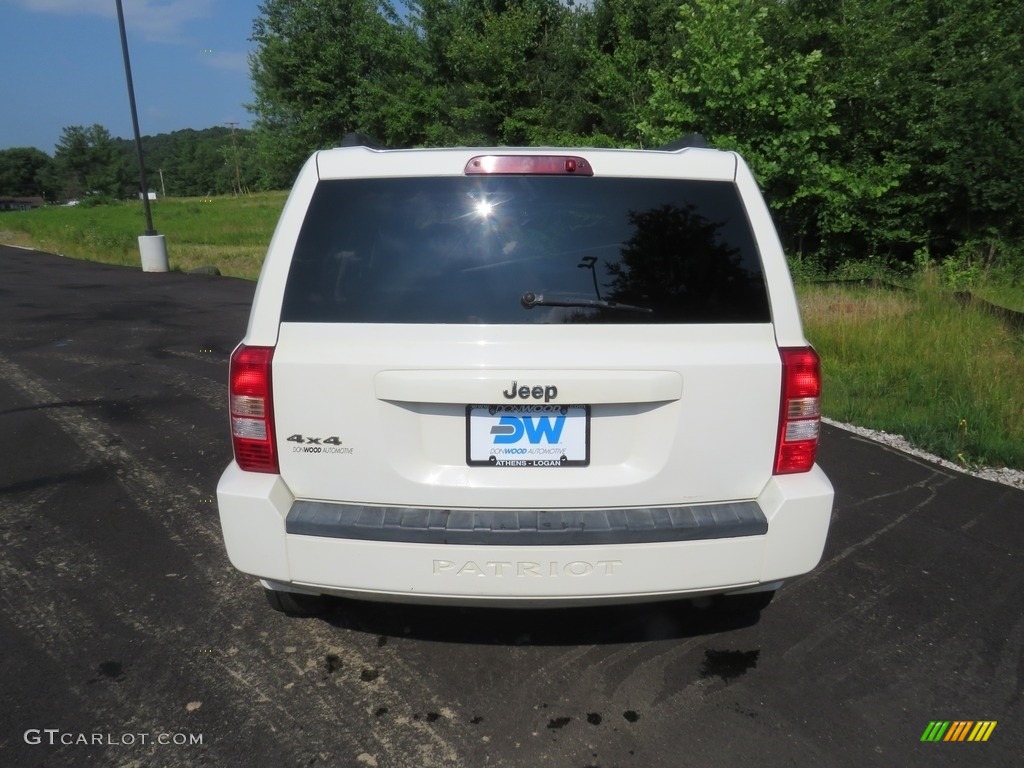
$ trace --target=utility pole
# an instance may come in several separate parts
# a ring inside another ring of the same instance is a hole
[[[162,197],[166,198],[166,191],[164,183],[164,178],[162,172],[162,168],[157,170],[160,176],[161,187],[161,191]]]
[[[236,173],[236,194],[242,194],[242,187],[240,179],[240,172],[238,154],[236,139],[235,128],[240,124],[236,121],[228,121],[224,124],[231,126],[231,134],[233,149],[234,162]]]

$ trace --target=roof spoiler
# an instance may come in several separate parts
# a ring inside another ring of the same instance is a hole
[[[344,138],[339,145],[341,147],[350,147],[359,146],[379,150],[383,150],[388,148],[381,144],[358,132],[350,132]]]
[[[703,135],[698,133],[693,133],[670,142],[664,145],[654,148],[655,150],[664,151],[675,151],[686,148],[709,148],[709,144]]]

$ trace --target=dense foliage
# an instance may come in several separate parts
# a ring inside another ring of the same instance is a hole
[[[90,127],[74,126],[65,127],[58,142],[54,158],[54,170],[62,195],[69,198],[80,198],[87,195],[103,197],[119,197],[127,194],[130,187],[130,165],[118,148],[115,140],[103,126],[97,124]]]
[[[392,7],[386,0],[266,0],[254,24],[252,69],[257,152],[264,186],[287,186],[310,151],[339,143],[349,131],[359,131],[391,146],[471,144],[571,144],[650,147],[698,131],[715,146],[742,151],[766,189],[790,253],[832,264],[852,259],[906,262],[946,259],[1024,267],[1024,20],[1024,4],[1007,0],[800,0],[762,5],[741,0],[594,0],[591,4],[554,0],[421,0]]]
[[[422,0],[392,5],[388,0],[265,0],[253,25],[254,132],[216,128],[143,137],[149,188],[175,197],[287,188],[310,151],[339,143],[354,130],[392,147],[455,145],[562,145],[653,147],[689,133],[702,133],[716,147],[739,150],[754,169],[774,209],[788,253],[813,269],[860,261],[886,265],[943,261],[961,271],[1001,266],[1024,275],[1024,38],[1024,4],[1010,0],[801,0],[762,4],[739,0]],[[106,199],[134,195],[138,188],[134,144],[96,125],[66,127],[52,158],[32,147],[0,150],[0,195]]]
[[[0,195],[23,197],[41,197],[51,201],[66,199],[109,200],[135,196],[140,185],[136,147],[133,139],[114,138],[102,125],[64,127],[53,158],[36,148],[14,148],[0,151]],[[200,196],[247,191],[256,187],[260,181],[252,131],[215,127],[202,130],[184,130],[142,138],[148,188],[164,196]]]
[[[40,197],[52,199],[56,196],[53,158],[35,147],[20,147],[0,151],[0,195],[19,197]]]
[[[143,151],[147,172],[147,181],[150,189],[169,196],[204,196],[250,190],[256,186],[258,176],[253,137],[249,131],[236,129],[233,136],[230,127],[213,127],[202,130],[187,129],[142,138]],[[118,140],[121,152],[129,158],[133,176],[133,190],[138,188],[138,176],[135,144],[133,140]]]

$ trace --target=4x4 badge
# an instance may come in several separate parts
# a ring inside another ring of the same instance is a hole
[[[502,395],[507,399],[513,399],[518,398],[526,400],[527,399],[544,400],[544,402],[549,402],[557,397],[558,391],[556,386],[550,385],[535,385],[531,387],[526,385],[521,386],[517,388],[518,382],[513,380],[509,389],[502,392]]]

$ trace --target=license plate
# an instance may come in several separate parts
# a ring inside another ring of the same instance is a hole
[[[467,434],[467,463],[472,466],[513,467],[554,467],[587,466],[589,462],[590,434],[590,405],[557,406],[553,405],[525,405],[468,405],[466,410]]]

